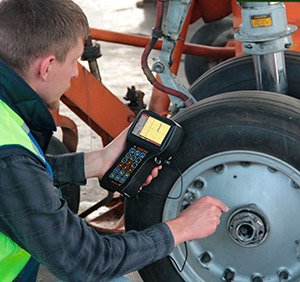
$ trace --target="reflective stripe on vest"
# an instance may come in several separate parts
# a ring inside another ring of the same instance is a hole
[[[10,108],[2,101],[0,99],[0,114],[1,118],[0,131],[0,146],[17,145],[24,147],[40,159],[42,160],[51,176],[52,176],[52,172],[50,166],[45,160],[44,154],[32,135],[29,129],[22,119]],[[10,282],[14,280],[22,270],[30,258],[30,254],[20,247],[7,236],[0,232],[0,272],[1,282]]]

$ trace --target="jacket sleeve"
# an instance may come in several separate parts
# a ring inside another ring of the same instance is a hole
[[[80,218],[69,210],[65,201],[61,198],[46,170],[37,160],[24,156],[17,155],[0,160],[0,227],[3,232],[23,248],[27,250],[33,257],[46,266],[48,270],[60,279],[67,281],[107,281],[112,278],[136,270],[169,254],[174,249],[174,242],[173,237],[167,225],[163,223],[155,225],[140,232],[132,231],[122,235],[118,234],[107,236],[101,235],[91,228]]]
[[[56,187],[61,187],[69,185],[69,184],[84,185],[86,184],[86,180],[84,170],[84,157],[83,153],[66,153],[68,154],[54,155],[46,155],[46,158],[52,169],[53,173],[53,182]]]

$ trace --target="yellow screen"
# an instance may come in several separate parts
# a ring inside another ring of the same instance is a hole
[[[141,136],[147,139],[160,145],[161,145],[168,132],[171,127],[171,126],[156,119],[150,116],[147,120],[140,133],[140,137]]]

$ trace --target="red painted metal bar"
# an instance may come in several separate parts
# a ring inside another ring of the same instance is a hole
[[[120,33],[101,29],[91,28],[91,34],[93,39],[96,40],[127,45],[138,47],[145,47],[149,41],[151,37],[142,35],[128,34]],[[209,46],[193,44],[189,43],[185,43],[183,46],[183,54],[190,54],[199,56],[216,58],[220,58],[224,59],[232,57],[235,55],[235,49],[231,47],[209,47]],[[163,42],[159,39],[157,43],[153,48],[160,51]]]
[[[84,67],[79,64],[79,77],[73,80],[70,88],[61,99],[68,107],[102,137],[104,132],[113,138],[114,138],[126,127],[133,121],[135,114],[100,82],[88,71]],[[111,140],[104,140],[105,145]]]

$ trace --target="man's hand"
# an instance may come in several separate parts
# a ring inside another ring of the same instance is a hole
[[[160,166],[154,168],[151,173],[147,178],[143,184],[142,186],[146,186],[146,185],[150,184],[150,183],[153,179],[153,178],[157,177],[160,169],[162,169],[162,168],[161,164]]]
[[[112,166],[124,150],[125,149],[125,145],[127,133],[129,128],[124,129],[115,139],[104,148],[98,151],[90,152],[85,154],[85,174],[86,178],[97,177],[101,179],[109,168]],[[159,166],[154,168],[151,173],[144,182],[143,186],[148,185],[152,180],[154,178],[158,175],[158,171],[163,167]]]
[[[101,179],[109,168],[111,167],[123,151],[125,148],[125,144],[128,128],[124,129],[114,140],[101,150],[89,152],[84,154],[85,170],[85,174],[86,178],[96,177]]]
[[[186,209],[174,219],[166,222],[170,229],[173,235],[174,239],[176,245],[188,240],[199,239],[204,238],[214,233],[216,229],[220,222],[220,218],[223,212],[227,212],[229,209],[224,203],[217,199],[209,196],[205,196],[198,200]]]

